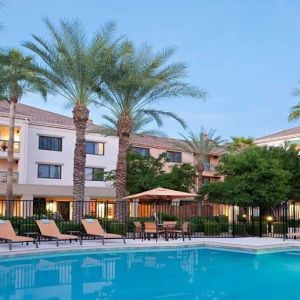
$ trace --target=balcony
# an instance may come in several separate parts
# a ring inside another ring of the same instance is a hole
[[[0,152],[7,152],[8,142],[8,140],[6,140],[0,139]],[[16,141],[14,143],[14,153],[20,153],[20,142]]]
[[[215,165],[214,165],[210,163],[204,163],[204,171],[215,171]]]
[[[6,183],[7,181],[7,172],[4,172],[0,171],[0,183]],[[15,172],[13,174],[13,181],[14,183],[18,183],[18,174],[19,173]]]

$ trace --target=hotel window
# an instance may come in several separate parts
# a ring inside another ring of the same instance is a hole
[[[104,155],[104,143],[98,142],[96,142],[86,141],[86,154],[99,155]]]
[[[39,149],[42,150],[58,151],[62,151],[62,138],[45,136],[39,136]]]
[[[134,147],[133,146],[132,151],[138,155],[145,157],[151,156],[150,155],[150,149],[148,148]]]
[[[85,180],[88,181],[104,181],[104,169],[102,168],[96,168],[86,167],[85,170]]]
[[[38,165],[38,178],[42,178],[57,179],[61,179],[61,165],[40,164],[39,164]]]
[[[181,152],[167,151],[167,160],[168,162],[172,162],[181,163],[182,161],[182,154]]]

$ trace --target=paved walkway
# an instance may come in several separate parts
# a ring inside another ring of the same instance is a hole
[[[0,257],[7,256],[13,256],[21,254],[50,253],[56,252],[58,251],[77,252],[81,250],[100,250],[104,251],[121,250],[143,249],[156,248],[196,247],[199,246],[205,247],[224,248],[234,250],[239,250],[257,253],[270,250],[299,249],[300,251],[300,240],[295,240],[291,239],[284,241],[278,238],[257,238],[252,237],[248,238],[194,238],[190,241],[188,240],[182,241],[182,239],[166,241],[160,238],[157,242],[153,239],[149,241],[147,240],[143,242],[139,239],[134,240],[130,239],[126,240],[126,245],[124,245],[122,240],[106,240],[104,247],[100,240],[84,240],[82,246],[77,242],[70,243],[68,242],[60,242],[59,247],[56,247],[56,242],[43,242],[39,245],[39,249],[36,249],[32,243],[28,245],[17,244],[13,244],[13,250],[9,251],[8,248],[8,244],[0,243]]]

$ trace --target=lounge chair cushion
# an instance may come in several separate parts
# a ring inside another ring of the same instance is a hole
[[[48,219],[43,219],[40,221],[44,224],[50,224],[50,220]]]
[[[4,220],[0,220],[0,224],[4,224],[5,223]]]
[[[86,222],[89,223],[94,223],[95,220],[93,219],[86,219]]]

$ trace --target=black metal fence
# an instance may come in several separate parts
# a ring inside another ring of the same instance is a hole
[[[105,230],[112,233],[125,234],[129,238],[133,237],[134,227],[133,222],[138,221],[142,223],[151,221],[161,225],[165,221],[176,221],[178,229],[184,222],[188,222],[192,237],[245,237],[250,236],[273,237],[284,237],[287,233],[300,232],[300,203],[296,202],[285,202],[275,207],[262,208],[254,207],[243,207],[215,204],[204,202],[177,202],[145,203],[131,202],[123,222],[119,222],[115,217],[115,204],[107,202],[93,201],[76,202],[56,201],[47,201],[44,199],[28,200],[0,201],[0,219],[9,219],[18,234],[27,234],[31,232],[39,232],[35,220],[46,218],[55,220],[62,233],[67,233],[71,231],[79,231],[85,234],[79,218],[97,218]]]

